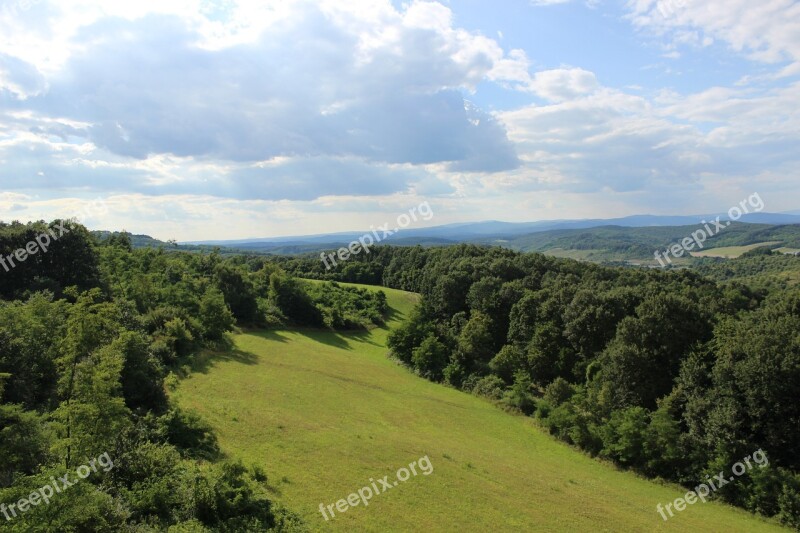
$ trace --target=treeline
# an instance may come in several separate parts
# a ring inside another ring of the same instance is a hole
[[[165,252],[162,248],[133,250],[128,234],[115,234],[98,243],[84,228],[76,224],[56,245],[0,273],[0,455],[0,503],[5,504],[0,517],[0,529],[11,531],[225,531],[304,530],[299,518],[271,502],[267,477],[260,469],[222,460],[213,431],[194,414],[171,405],[165,384],[171,375],[191,366],[202,349],[227,343],[226,333],[237,325],[261,327],[277,323],[342,328],[363,328],[382,322],[386,307],[385,296],[328,284],[311,284],[297,280],[263,259]],[[111,469],[94,473],[45,504],[18,506],[21,500],[65,475],[75,482],[77,469],[104,454],[114,463]],[[0,251],[5,257],[64,221],[0,227]]]
[[[718,258],[709,258],[695,259],[692,269],[702,275],[724,282],[737,281],[763,292],[776,292],[789,289],[800,284],[800,257],[771,250],[764,247],[760,247],[747,252],[734,260]]]
[[[390,347],[397,358],[423,376],[493,399],[536,418],[554,435],[589,452],[646,475],[695,486],[761,448],[769,455],[770,464],[720,488],[716,497],[795,527],[800,525],[800,290],[753,290],[737,282],[723,285],[688,271],[668,272],[644,269],[611,268],[500,249],[463,245],[449,248],[379,248],[335,271],[321,272],[310,258],[284,258],[282,264],[291,271],[357,281],[379,280],[384,285],[421,293],[423,299],[406,323],[389,336]]]
[[[692,226],[629,227],[607,226],[583,229],[571,229],[553,230],[531,234],[509,239],[503,246],[522,251],[545,251],[554,249],[577,250],[598,250],[610,253],[618,259],[652,259],[655,250],[663,250],[673,244],[678,243],[698,230],[703,229],[703,224]],[[776,243],[772,247],[800,247],[800,225],[774,225],[734,222],[724,230],[708,237],[704,244],[705,248],[712,248],[735,246],[743,246],[768,242]]]

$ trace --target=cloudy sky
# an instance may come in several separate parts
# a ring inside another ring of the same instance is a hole
[[[427,225],[492,219],[514,221],[569,218],[608,218],[633,214],[693,214],[723,211],[757,191],[771,212],[800,210],[800,3],[792,0],[469,0],[393,2],[386,0],[58,0],[0,0],[0,219],[8,221],[78,216],[92,229],[124,229],[165,239],[193,240],[277,236],[364,229],[387,221],[427,200],[436,214]],[[103,199],[106,210],[85,210],[88,201]]]

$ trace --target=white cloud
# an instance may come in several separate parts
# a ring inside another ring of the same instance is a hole
[[[551,101],[560,102],[588,95],[600,88],[595,74],[580,68],[562,68],[537,72],[530,83],[530,89],[539,96]]]
[[[384,164],[449,162],[454,169],[496,171],[514,167],[518,161],[502,127],[491,116],[465,103],[460,91],[472,89],[484,79],[515,81],[523,77],[526,60],[518,50],[507,56],[494,40],[453,27],[451,10],[435,2],[414,2],[403,11],[394,10],[389,2],[351,3],[297,1],[267,4],[266,10],[244,1],[213,20],[175,17],[157,3],[126,9],[110,7],[90,10],[88,2],[70,19],[77,26],[65,34],[69,55],[56,67],[31,55],[28,62],[12,57],[0,62],[0,88],[28,100],[11,103],[18,109],[30,112],[32,125],[45,136],[64,132],[48,123],[53,115],[91,125],[68,132],[118,156],[140,159],[169,154],[178,157],[253,163],[275,157],[352,158]],[[231,39],[221,47],[218,35],[203,25],[227,27]],[[242,13],[254,14],[249,28],[241,20]]]
[[[532,105],[500,115],[525,164],[523,169],[505,175],[526,175],[533,178],[518,186],[538,189],[565,188],[573,190],[600,190],[605,188],[615,191],[657,190],[662,187],[695,187],[707,179],[721,179],[725,176],[787,173],[796,175],[800,169],[796,149],[800,144],[800,113],[794,104],[800,100],[800,82],[787,87],[762,90],[715,88],[686,96],[666,91],[653,100],[605,87],[595,86],[593,75],[581,74],[588,81],[579,85],[587,90],[558,90],[561,85],[556,80],[564,79],[564,87],[571,87],[572,76],[558,73],[540,77],[548,81],[538,90],[553,103],[546,105]]]
[[[668,88],[655,93],[648,79],[620,90],[603,85],[610,73],[584,65],[563,66],[537,49],[505,49],[493,38],[458,26],[459,17],[444,2],[414,1],[397,8],[387,0],[186,0],[125,3],[82,0],[58,3],[43,0],[16,14],[0,10],[0,184],[0,218],[66,216],[78,200],[99,195],[113,199],[113,209],[97,226],[148,232],[164,238],[216,238],[358,229],[383,221],[382,208],[401,212],[425,195],[440,202],[437,223],[474,218],[554,218],[627,214],[632,204],[636,211],[677,212],[714,210],[699,202],[754,187],[789,203],[800,167],[796,147],[800,145],[800,84],[790,82],[800,71],[797,3],[779,0],[751,4],[741,0],[631,0],[626,11],[640,33],[665,39],[663,54],[678,61],[719,42],[762,64],[737,84],[681,92]],[[495,113],[476,106],[504,92],[512,88],[517,109]],[[519,39],[506,30],[506,41],[520,47]],[[531,5],[568,3],[560,0],[539,0]],[[503,36],[497,28],[487,28],[488,34]]]
[[[715,40],[723,41],[732,49],[754,60],[769,63],[800,62],[800,3],[793,0],[760,0],[756,2],[749,0],[628,0],[631,20],[636,27],[667,37],[675,44],[693,44],[699,46],[708,46]]]

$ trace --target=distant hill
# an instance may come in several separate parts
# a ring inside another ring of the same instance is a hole
[[[489,245],[499,245],[520,251],[535,251],[542,252],[570,250],[592,251],[596,255],[583,257],[600,261],[607,260],[652,260],[655,250],[663,250],[689,236],[703,226],[697,225],[650,227],[631,228],[616,226],[607,226],[585,229],[575,229],[553,230],[525,235],[510,239],[488,239],[478,242]],[[705,248],[713,248],[750,245],[771,242],[773,248],[800,248],[800,224],[786,225],[775,225],[740,223],[734,223],[706,241]]]
[[[134,248],[144,248],[149,247],[154,248],[174,246],[170,243],[158,240],[148,235],[140,234],[127,234],[131,240],[131,243]],[[100,240],[105,240],[115,235],[119,235],[123,232],[99,231],[92,231],[91,233]]]
[[[610,220],[550,221],[519,223],[492,221],[443,225],[429,228],[407,229],[389,237],[380,243],[398,246],[443,246],[464,243],[499,246],[526,252],[540,252],[552,255],[596,262],[628,262],[652,264],[654,252],[679,242],[702,227],[701,221],[714,220],[717,215],[704,217],[671,217],[647,215],[639,215]],[[241,253],[263,255],[303,255],[338,249],[361,237],[365,233],[347,232],[317,235],[239,240],[193,242],[180,244],[161,241],[146,235],[131,235],[133,246],[204,252],[217,250],[224,255]],[[773,249],[800,249],[800,216],[789,214],[770,214],[760,213],[742,217],[747,222],[735,222],[705,242],[704,251],[715,248],[750,247],[763,244]],[[112,232],[93,232],[101,238],[107,238]],[[676,263],[682,264],[691,260],[687,257]]]
[[[386,238],[382,243],[398,245],[444,245],[465,242],[482,242],[506,245],[504,241],[512,241],[534,234],[562,230],[578,230],[614,226],[622,228],[648,228],[693,227],[692,232],[704,220],[712,220],[719,216],[726,221],[727,215],[713,215],[700,216],[672,216],[638,215],[612,219],[564,220],[517,223],[494,221],[450,224],[425,228],[408,228]],[[197,241],[182,243],[191,246],[218,246],[276,254],[306,253],[341,247],[363,236],[365,232],[353,231],[327,234],[215,241]],[[740,221],[752,224],[780,225],[800,224],[800,215],[780,213],[756,213],[743,216]],[[539,247],[522,244],[524,240],[510,247],[525,250]]]

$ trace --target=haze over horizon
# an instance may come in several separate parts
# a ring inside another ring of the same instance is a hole
[[[621,4],[600,0],[508,0],[500,10],[476,0],[442,2],[186,0],[129,4],[79,0],[65,4],[42,0],[0,2],[0,221],[75,217],[93,199],[103,198],[109,210],[81,219],[92,229],[126,230],[166,240],[195,241],[330,233],[377,226],[427,200],[436,216],[411,228],[483,220],[518,222],[564,219],[607,219],[639,214],[672,215],[723,212],[757,191],[771,213],[798,210],[800,163],[800,31],[800,4],[787,0],[770,0],[754,6],[743,0],[631,0]]]

